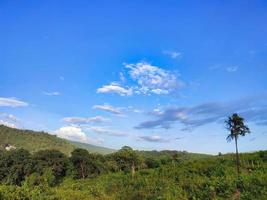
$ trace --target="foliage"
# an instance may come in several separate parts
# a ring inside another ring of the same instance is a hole
[[[12,199],[59,199],[70,200],[74,199],[85,200],[91,200],[95,199],[104,200],[123,199],[132,200],[146,200],[163,199],[170,200],[174,199],[185,200],[203,199],[207,200],[240,199],[248,200],[253,199],[264,200],[267,194],[267,161],[266,159],[267,151],[263,151],[252,153],[244,153],[240,155],[241,160],[241,169],[239,178],[236,177],[234,154],[228,154],[217,156],[202,156],[189,159],[186,154],[159,152],[155,154],[160,155],[158,159],[150,154],[145,159],[143,152],[135,151],[128,147],[124,147],[118,152],[104,156],[97,154],[92,154],[83,149],[77,149],[73,151],[71,157],[65,157],[65,155],[55,150],[40,151],[32,155],[25,150],[17,150],[0,152],[0,168],[2,185],[0,185],[0,199],[7,200]],[[131,172],[133,161],[136,171],[135,176],[131,176]],[[84,180],[81,171],[81,162],[84,168]],[[166,162],[160,162],[164,158]]]
[[[75,148],[82,148],[86,149],[91,152],[105,154],[114,152],[114,150],[106,148],[96,146],[88,144],[78,143],[80,142],[74,142],[59,138],[57,136],[53,135],[43,132],[39,132],[28,130],[23,130],[7,127],[3,125],[0,125],[0,150],[3,150],[5,145],[10,145],[14,146],[18,149],[19,148],[23,148],[27,150],[31,153],[34,153],[38,151],[43,150],[52,149],[57,150],[69,156]]]
[[[104,155],[88,152],[87,150],[79,148],[73,150],[69,156],[58,150],[53,149],[49,149],[30,152],[24,149],[17,149],[8,151],[0,150],[0,200],[71,200],[75,199],[84,200],[170,200],[176,199],[183,200],[213,200],[236,199],[249,200],[253,199],[258,200],[265,200],[267,195],[267,151],[262,151],[251,153],[244,153],[240,154],[240,173],[238,177],[235,172],[235,154],[227,154],[224,155],[220,153],[216,156],[173,151],[137,151],[127,146],[117,151],[110,154]]]

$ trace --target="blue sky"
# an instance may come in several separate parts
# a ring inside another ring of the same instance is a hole
[[[172,149],[206,153],[229,152],[234,151],[234,145],[225,141],[227,133],[222,122],[235,111],[246,119],[252,133],[244,138],[240,138],[240,151],[252,151],[267,148],[267,21],[267,1],[261,1],[88,1],[16,1],[8,1],[0,0],[0,73],[0,123],[14,127],[48,131],[61,137],[118,149],[125,144],[137,149]]]

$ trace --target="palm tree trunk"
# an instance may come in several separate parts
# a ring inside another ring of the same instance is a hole
[[[85,178],[84,169],[83,163],[81,161],[80,164],[82,178],[83,180]]]
[[[236,152],[236,159],[237,171],[239,177],[240,171],[240,162],[238,150],[237,141],[237,136],[235,136],[235,140]]]

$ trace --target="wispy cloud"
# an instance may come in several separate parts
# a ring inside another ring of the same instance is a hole
[[[169,140],[171,139],[161,138],[163,137],[156,135],[152,135],[154,136],[140,136],[139,135],[138,140],[150,142],[163,143],[171,141]]]
[[[0,113],[0,117],[10,121],[17,122],[20,120],[15,116],[11,114],[4,113]]]
[[[57,91],[51,92],[45,92],[44,90],[43,94],[49,96],[58,96],[62,94],[58,92]]]
[[[93,127],[88,127],[86,128],[96,133],[101,134],[107,135],[120,137],[124,136],[128,136],[129,134],[125,132],[115,130],[111,130],[106,128],[95,126],[91,126]]]
[[[123,114],[121,110],[121,108],[116,108],[110,105],[95,105],[94,104],[93,109],[97,109],[105,111],[112,113],[112,114],[121,115]]]
[[[121,71],[119,74],[120,82],[124,83],[125,82],[127,81],[125,76]]]
[[[236,65],[232,66],[228,66],[221,64],[216,64],[209,67],[210,70],[224,70],[231,73],[232,72],[236,72],[239,68],[240,67]]]
[[[0,106],[9,107],[23,107],[28,106],[28,103],[24,102],[12,97],[10,98],[8,98],[0,97]]]
[[[141,129],[157,128],[158,127],[167,129],[170,128],[173,123],[179,123],[185,126],[182,130],[188,130],[211,123],[216,122],[223,122],[225,118],[233,113],[237,113],[244,117],[247,121],[252,122],[263,125],[263,124],[267,119],[267,100],[266,102],[267,94],[257,96],[244,98],[239,100],[228,102],[215,102],[205,103],[190,107],[174,107],[168,108],[160,113],[155,113],[151,112],[150,114],[156,119],[143,122],[134,128]]]
[[[67,117],[62,119],[64,122],[76,124],[83,124],[93,122],[109,122],[110,120],[110,119],[102,117],[103,116],[97,116],[88,118],[80,117]]]
[[[165,51],[167,50],[163,51],[163,54],[169,55],[170,57],[174,59],[179,58],[183,57],[182,56],[182,53],[177,51]]]

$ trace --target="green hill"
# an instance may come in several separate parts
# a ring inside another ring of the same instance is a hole
[[[67,141],[70,142],[72,144],[76,147],[85,149],[89,151],[90,152],[94,153],[107,154],[115,152],[115,150],[113,149],[97,146],[85,143],[82,143],[74,141]]]
[[[157,160],[161,162],[167,162],[170,160],[183,161],[190,160],[194,160],[205,159],[213,157],[212,155],[207,154],[193,153],[185,151],[168,150],[158,151],[155,150],[151,151],[139,151],[140,154],[146,159],[152,159]]]
[[[46,149],[55,149],[60,151],[68,155],[76,148],[82,148],[86,149],[90,152],[105,154],[113,152],[114,150],[93,145],[76,142],[70,141],[63,139],[57,137],[57,136],[53,135],[43,132],[39,132],[28,130],[24,130],[16,129],[4,126],[5,125],[0,125],[0,148],[3,149],[6,144],[14,146],[17,148],[23,148],[31,152],[31,153]]]

